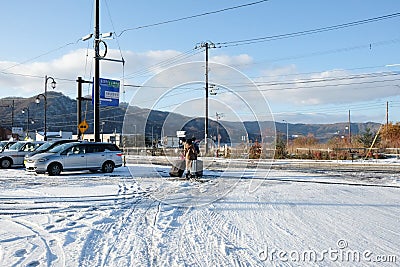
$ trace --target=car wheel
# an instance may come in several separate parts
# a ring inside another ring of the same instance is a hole
[[[114,163],[109,161],[108,161],[104,163],[102,167],[102,171],[105,173],[112,173],[114,169]]]
[[[57,163],[53,163],[49,165],[47,170],[49,175],[51,176],[58,175],[61,173],[62,169],[62,168],[61,164]]]
[[[11,167],[12,163],[11,160],[6,158],[6,159],[1,160],[0,164],[1,168],[2,168],[6,169]]]

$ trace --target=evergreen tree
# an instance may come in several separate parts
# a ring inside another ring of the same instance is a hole
[[[286,154],[286,143],[284,139],[283,139],[281,135],[277,135],[276,139],[275,152],[275,158],[277,159],[281,159],[285,158]]]
[[[366,128],[365,132],[359,135],[357,141],[361,143],[363,146],[368,148],[372,145],[375,138],[376,133],[371,132],[371,130],[370,128]],[[376,141],[376,144],[380,142],[380,140],[379,135]]]

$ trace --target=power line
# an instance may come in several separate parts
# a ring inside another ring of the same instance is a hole
[[[124,32],[135,30],[152,27],[181,21],[209,15],[215,14],[227,11],[245,7],[254,5],[269,1],[270,0],[262,0],[260,1],[253,2],[246,4],[240,5],[226,8],[214,11],[207,12],[195,15],[165,21],[146,25],[141,26],[133,28],[129,28],[121,31],[121,33],[114,35],[119,38]],[[80,38],[75,41],[67,43],[57,48],[53,49],[34,57],[18,63],[4,69],[0,70],[2,72],[18,66],[23,65],[34,60],[55,52],[64,48],[71,45],[77,44],[83,38]],[[108,10],[112,26],[114,27],[109,10]],[[120,46],[117,39],[117,44],[119,48],[120,52],[121,52]],[[106,0],[107,9],[108,8],[108,4]],[[92,10],[91,16],[93,16],[93,12]]]
[[[389,40],[376,42],[365,44],[355,46],[340,48],[329,50],[321,51],[305,54],[290,56],[285,57],[260,60],[256,62],[239,64],[231,65],[232,67],[247,66],[262,64],[265,62],[271,63],[274,62],[284,61],[289,60],[306,58],[318,56],[325,55],[340,53],[346,52],[363,49],[371,49],[371,47],[388,45],[395,44],[400,42],[400,41],[399,37],[395,39]]]
[[[352,22],[325,27],[308,30],[290,33],[263,37],[254,38],[241,40],[221,42],[215,44],[223,47],[227,47],[245,45],[257,43],[262,42],[274,41],[275,40],[291,38],[308,35],[329,31],[331,31],[346,28],[361,25],[375,22],[383,20],[391,19],[400,16],[400,13],[395,13],[387,15],[366,19]]]
[[[0,70],[0,72],[2,72],[18,66],[22,65],[39,58],[57,51],[62,49],[68,46],[73,45],[79,42],[81,40],[79,39],[75,42],[71,42],[57,48],[44,53],[37,56],[24,61],[13,65],[4,69]]]
[[[117,34],[115,35],[119,37],[123,34],[128,31],[138,30],[140,29],[158,26],[172,23],[187,20],[196,18],[213,14],[215,14],[231,10],[250,6],[258,4],[269,1],[270,0],[263,0],[259,1],[253,2],[250,3],[236,6],[225,8],[219,10],[207,12],[195,15],[193,15],[176,19],[169,20],[161,22],[150,24],[122,30],[121,33]]]
[[[391,76],[395,76],[400,75],[400,73],[386,72],[382,72],[378,73],[374,73],[355,75],[338,77],[326,78],[311,79],[303,80],[299,80],[284,82],[274,82],[260,83],[254,82],[258,86],[277,86],[282,85],[301,84],[316,83],[327,82],[336,81],[351,80],[358,79],[373,78],[377,78]]]
[[[240,92],[259,91],[274,91],[293,90],[304,89],[321,88],[343,86],[359,85],[364,84],[370,84],[386,82],[396,82],[400,81],[400,78],[396,79],[384,80],[371,81],[359,82],[349,83],[331,84],[323,85],[305,86],[293,87],[277,88],[259,89],[239,90],[234,92]],[[264,85],[260,85],[260,87],[262,86]],[[220,92],[223,93],[225,92]]]
[[[306,72],[298,73],[293,73],[276,75],[258,76],[250,77],[251,79],[266,78],[270,78],[294,76],[300,76],[316,74],[320,74],[325,72],[328,70],[323,70],[319,71]],[[385,65],[378,65],[374,66],[358,67],[346,69],[339,69],[329,70],[330,73],[339,72],[352,71],[356,70],[373,69],[382,68],[387,66]]]
[[[396,72],[378,72],[374,73],[367,73],[355,75],[343,76],[323,78],[315,78],[299,80],[293,80],[281,82],[280,81],[260,82],[238,83],[231,83],[223,86],[228,87],[235,87],[256,86],[262,87],[269,86],[295,85],[300,84],[308,84],[328,82],[336,81],[351,80],[359,79],[374,78],[378,78],[396,76],[400,75],[400,73]],[[276,90],[275,88],[270,90]],[[341,83],[337,85],[342,85]],[[257,77],[260,78],[262,77]],[[295,87],[298,88],[300,87]]]
[[[196,55],[202,52],[203,51],[196,51],[195,49],[191,49],[187,51],[167,59],[155,64],[146,67],[146,68],[139,70],[136,71],[126,75],[125,78],[130,78],[137,77],[140,75],[144,75],[153,71],[155,71],[159,69],[160,68],[164,68],[177,63],[181,61]]]

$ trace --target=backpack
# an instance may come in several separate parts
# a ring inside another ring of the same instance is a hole
[[[197,156],[194,146],[192,144],[188,146],[186,150],[186,158],[190,160],[194,160],[198,157]]]

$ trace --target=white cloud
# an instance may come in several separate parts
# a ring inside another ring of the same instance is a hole
[[[311,105],[340,104],[348,104],[358,102],[371,101],[388,97],[392,97],[398,95],[400,90],[396,85],[396,81],[391,81],[393,77],[389,78],[376,75],[379,77],[353,78],[354,74],[339,70],[322,72],[318,74],[303,75],[299,78],[292,78],[280,81],[272,78],[259,80],[255,81],[258,83],[262,82],[265,84],[259,87],[271,102],[279,103],[280,102],[300,107]],[[274,85],[271,84],[273,79]]]
[[[254,66],[253,58],[245,54],[233,56],[225,55],[214,56],[210,58],[210,83],[214,83],[222,88],[215,100],[227,103],[229,107],[240,107],[248,102],[260,116],[269,116],[265,114],[266,106],[263,95],[271,105],[283,112],[294,112],[297,120],[308,121],[334,121],[339,118],[333,114],[327,115],[297,111],[327,105],[348,105],[383,99],[399,95],[400,89],[395,78],[377,77],[372,77],[361,79],[337,79],[337,78],[355,75],[345,70],[335,70],[306,74],[299,74],[295,65],[282,66],[258,71],[261,77],[253,78],[253,82],[268,84],[258,88],[261,93],[251,84],[252,80],[238,76],[234,66]],[[16,96],[21,97],[29,97],[44,91],[44,75],[53,76],[57,82],[56,91],[60,91],[72,98],[76,98],[76,78],[81,75],[84,79],[91,79],[93,72],[93,50],[79,49],[70,52],[49,62],[32,62],[19,65],[15,62],[4,61],[0,63],[0,93],[0,97]],[[204,59],[202,53],[191,57],[183,57],[182,61],[172,59],[180,59],[183,53],[173,50],[155,50],[141,53],[130,51],[122,51],[122,55],[125,61],[124,69],[120,62],[101,61],[100,76],[115,79],[124,79],[125,84],[132,84],[139,85],[155,75],[170,67],[183,62],[198,61],[194,68],[182,68],[177,72],[173,72],[168,75],[162,75],[152,82],[154,86],[166,86],[171,88],[181,85],[180,80],[197,82],[197,89],[191,92],[195,98],[204,98],[204,91],[200,90],[204,87]],[[145,93],[146,99],[156,99],[162,96],[163,92],[147,88]],[[121,51],[112,49],[108,51],[107,58],[121,60]],[[199,105],[189,106],[185,112],[196,111],[197,114],[203,114],[203,107]],[[244,101],[239,101],[237,96],[222,93],[223,88],[239,92]],[[332,81],[318,82],[303,82],[312,79],[336,79]],[[133,90],[127,90],[127,97],[123,101],[129,101]],[[368,120],[368,114],[360,114],[358,118]],[[226,65],[226,69],[220,69],[214,62]],[[184,100],[186,98],[176,98],[176,101]],[[257,108],[260,102],[263,108]],[[369,118],[374,119],[372,114]]]
[[[19,65],[17,62],[0,61],[0,69],[4,71],[0,75],[0,97],[16,96],[17,97],[26,97],[43,92],[44,88],[44,79],[45,75],[55,78],[57,82],[57,86],[56,91],[60,91],[69,96],[74,96],[76,91],[76,80],[79,75],[85,79],[91,79],[94,71],[93,66],[93,50],[79,49],[71,51],[61,57],[48,62],[32,62]],[[137,53],[130,51],[122,51],[125,62],[125,69],[120,62],[101,61],[100,70],[102,77],[121,79],[125,76],[126,81],[142,81],[169,66],[167,64],[161,66],[159,62],[174,63],[168,60],[181,54],[180,52],[171,50],[163,51],[150,51],[143,53]],[[109,58],[121,60],[121,54],[119,50],[109,50],[107,56]]]
[[[233,56],[225,55],[213,56],[210,58],[210,62],[211,61],[222,64],[235,67],[236,66],[245,66],[245,65],[253,63],[253,61],[252,57],[246,54],[240,54],[242,55]]]

